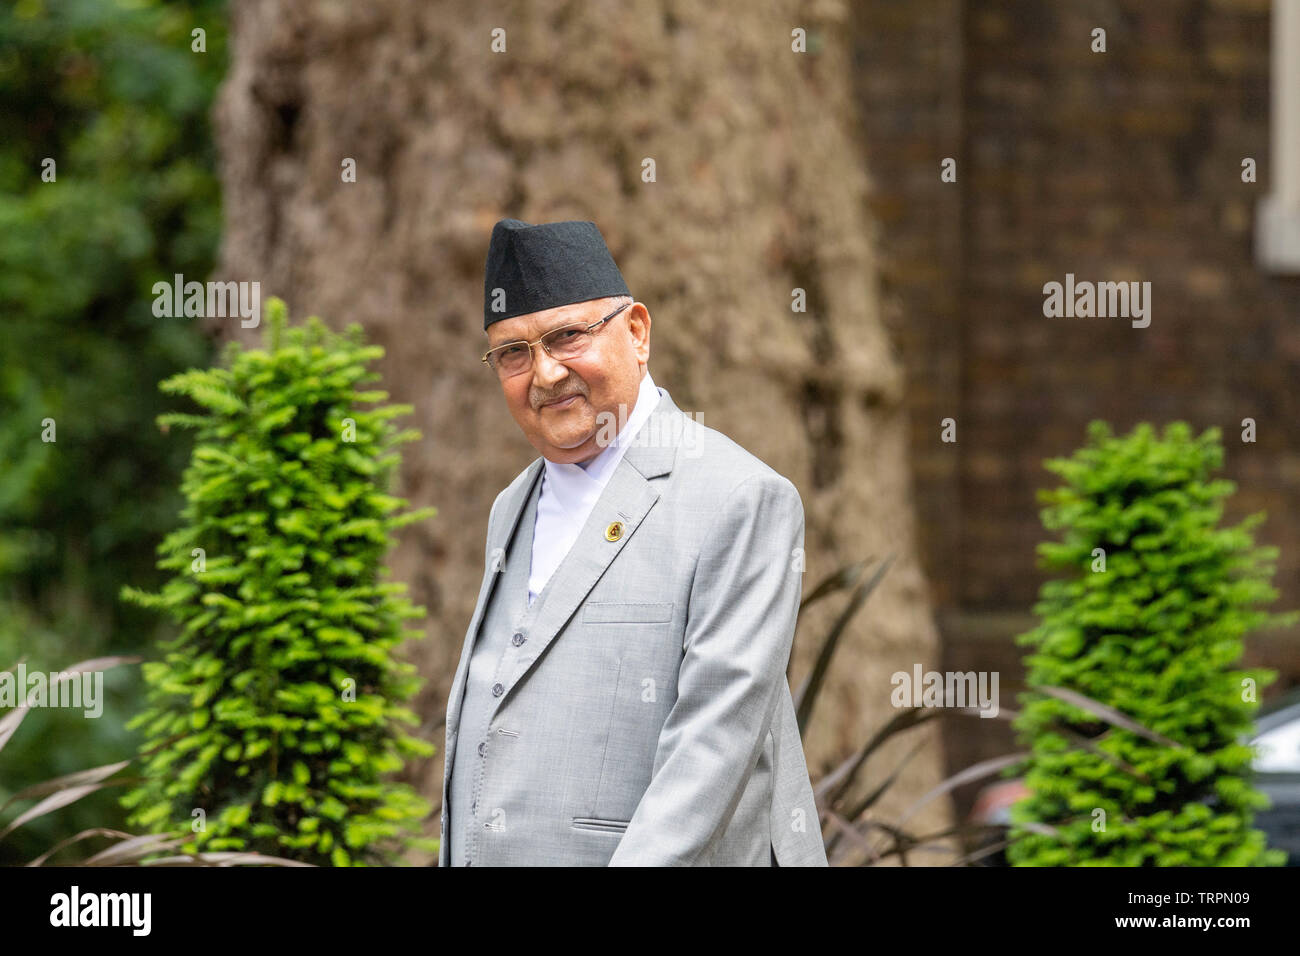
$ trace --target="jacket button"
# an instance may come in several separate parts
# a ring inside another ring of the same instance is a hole
[[[485,754],[486,746],[486,741],[478,743],[478,753],[481,757]]]
[[[515,646],[521,646],[526,641],[526,637],[521,633],[515,633],[512,638],[512,644]]]
[[[493,695],[498,697],[501,696],[504,690],[503,685],[499,683],[494,684],[492,689]]]

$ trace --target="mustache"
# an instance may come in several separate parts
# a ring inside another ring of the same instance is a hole
[[[559,401],[577,395],[586,395],[580,390],[574,390],[544,397],[536,402],[534,407],[538,409],[547,403]]]

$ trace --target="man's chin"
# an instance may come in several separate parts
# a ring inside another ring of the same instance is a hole
[[[584,435],[578,436],[570,434],[547,436],[547,441],[555,451],[556,457],[578,454],[581,461],[602,450],[596,445],[594,432],[588,432]]]
[[[594,438],[597,433],[595,421],[586,416],[582,416],[581,420],[577,420],[563,423],[562,427],[542,428],[543,437],[553,446],[567,450],[574,450],[589,440]]]

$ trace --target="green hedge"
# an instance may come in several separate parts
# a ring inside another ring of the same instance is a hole
[[[181,635],[164,644],[164,659],[143,665],[152,705],[128,726],[146,728],[145,783],[122,798],[133,825],[150,831],[195,829],[189,850],[252,850],[318,864],[394,863],[405,846],[436,849],[436,842],[409,838],[430,809],[408,786],[383,781],[410,757],[431,755],[434,747],[400,729],[418,720],[405,705],[420,683],[411,664],[397,661],[393,650],[406,637],[424,633],[401,628],[401,620],[424,615],[403,596],[404,585],[381,581],[392,530],[435,513],[433,508],[399,514],[406,502],[385,492],[401,457],[392,448],[420,436],[415,430],[397,432],[389,420],[412,411],[409,406],[368,407],[387,398],[386,392],[359,390],[359,384],[379,378],[365,368],[383,349],[365,345],[358,325],[337,336],[316,318],[287,331],[285,304],[272,298],[266,308],[269,349],[245,351],[236,342],[227,347],[225,367],[185,372],[162,383],[163,390],[191,397],[206,413],[160,415],[160,425],[194,427],[198,438],[183,483],[185,524],[162,541],[158,566],[173,572],[159,595],[126,588],[123,595],[143,605],[166,609],[181,627]]]
[[[1258,512],[1231,529],[1217,527],[1233,482],[1208,477],[1223,461],[1217,428],[1194,438],[1187,423],[1171,423],[1160,438],[1147,423],[1115,438],[1103,421],[1089,425],[1089,443],[1070,457],[1045,462],[1066,484],[1039,494],[1045,528],[1064,533],[1061,541],[1039,545],[1041,565],[1067,574],[1044,584],[1035,610],[1042,623],[1016,640],[1036,650],[1026,657],[1028,692],[1014,725],[1033,750],[1021,768],[1031,795],[1013,807],[1009,862],[1020,865],[1226,866],[1282,864],[1284,853],[1266,849],[1264,834],[1251,828],[1252,811],[1268,804],[1250,782],[1252,750],[1241,742],[1251,733],[1259,689],[1276,678],[1272,671],[1238,669],[1245,634],[1259,627],[1295,623],[1295,614],[1273,617],[1260,609],[1278,596],[1270,585],[1277,548],[1255,548],[1251,531],[1265,516]],[[1072,691],[1132,719],[1130,725],[1070,701]]]

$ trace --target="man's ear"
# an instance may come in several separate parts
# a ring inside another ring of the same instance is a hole
[[[637,351],[639,362],[644,363],[648,362],[649,352],[649,334],[652,322],[649,312],[641,302],[633,305],[630,310],[629,326],[637,340]]]

